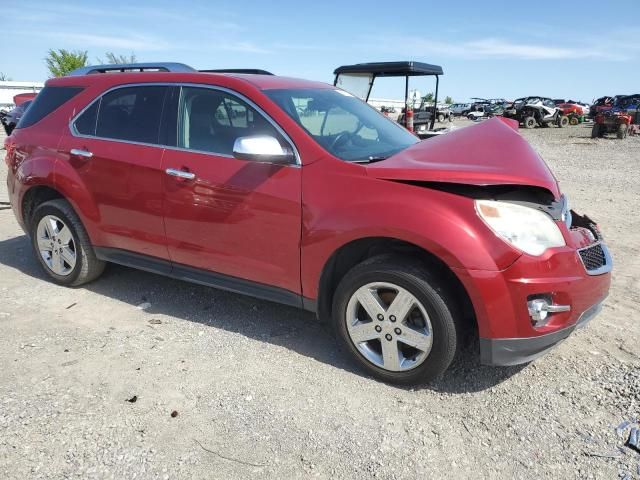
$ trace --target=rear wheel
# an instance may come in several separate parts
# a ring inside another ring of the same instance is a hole
[[[30,229],[32,245],[35,255],[42,267],[49,277],[59,284],[69,286],[78,286],[91,281],[98,277],[104,270],[105,263],[97,258],[90,243],[89,238],[79,218],[67,200],[57,199],[43,203],[36,208],[32,216]]]
[[[594,123],[593,128],[592,126],[591,138],[596,138],[600,137],[600,126],[598,123]]]
[[[537,123],[536,119],[532,116],[528,116],[527,118],[526,116],[523,123],[525,128],[530,129],[534,128],[537,124]]]
[[[444,122],[445,118],[446,117],[442,114],[438,114],[437,119],[438,122],[440,123]]]
[[[340,342],[363,368],[377,378],[387,382],[402,384],[412,384],[429,381],[441,374],[447,369],[454,357],[458,346],[457,317],[454,303],[449,297],[444,286],[428,271],[401,257],[379,256],[361,263],[347,273],[337,288],[333,305],[333,325]]]
[[[622,139],[626,138],[628,130],[628,125],[626,124],[620,124],[617,129],[616,135],[618,139]]]
[[[567,116],[563,115],[558,117],[557,124],[558,127],[563,128],[567,127],[569,124],[569,119]]]
[[[579,120],[578,117],[571,117],[569,121],[570,125],[575,126],[579,124]]]

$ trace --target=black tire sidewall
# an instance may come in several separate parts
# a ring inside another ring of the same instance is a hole
[[[84,263],[86,259],[80,242],[78,233],[74,226],[73,221],[66,215],[64,211],[49,203],[45,203],[35,209],[31,219],[31,242],[34,253],[38,261],[47,274],[57,283],[68,286],[74,284],[82,272]],[[53,215],[59,218],[72,233],[76,249],[76,264],[69,275],[62,276],[55,273],[47,266],[40,253],[37,243],[37,228],[40,221],[45,215]]]
[[[404,384],[412,384],[429,381],[443,373],[447,369],[456,353],[458,341],[455,320],[444,295],[442,291],[423,275],[417,275],[415,271],[410,272],[402,271],[399,265],[395,271],[389,269],[389,265],[379,265],[357,266],[345,276],[339,285],[334,298],[332,320],[334,330],[341,345],[347,349],[360,366],[377,378],[389,383]],[[433,341],[432,348],[426,360],[419,366],[407,371],[393,372],[385,370],[371,363],[363,357],[351,340],[346,328],[346,311],[349,300],[355,291],[363,285],[375,282],[389,282],[404,288],[414,295],[423,304],[431,322]]]

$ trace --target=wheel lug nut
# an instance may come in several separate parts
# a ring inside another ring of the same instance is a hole
[[[402,333],[400,328],[395,328],[394,331],[397,335],[400,335]]]
[[[376,325],[375,328],[376,332],[381,332],[382,328],[378,325]]]
[[[389,318],[391,322],[395,322],[396,321],[396,317],[393,315],[392,314]]]
[[[379,321],[383,321],[384,320],[384,316],[382,314],[378,314],[377,317]]]
[[[386,334],[385,336],[386,340],[391,341],[392,339],[392,335],[390,334]]]

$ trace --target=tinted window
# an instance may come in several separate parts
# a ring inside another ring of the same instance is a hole
[[[96,137],[107,138],[145,143],[158,143],[164,97],[168,87],[160,86],[150,86],[146,87],[127,87],[114,90],[104,95],[101,100],[97,115]]]
[[[232,155],[234,142],[238,137],[257,135],[267,135],[277,138],[284,146],[286,145],[278,132],[263,116],[250,106],[238,98],[221,91],[194,87],[183,87],[180,105],[178,147],[221,154]]]
[[[94,136],[96,132],[97,114],[100,101],[96,101],[77,118],[74,124],[76,129],[78,133],[85,135],[89,135]]]
[[[36,123],[55,110],[83,90],[81,87],[56,87],[50,86],[42,89],[25,112],[16,128],[26,128]]]

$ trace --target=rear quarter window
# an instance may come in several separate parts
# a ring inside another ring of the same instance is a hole
[[[47,86],[38,94],[21,118],[16,128],[25,128],[33,125],[54,111],[62,105],[82,91],[83,87],[65,87]]]

